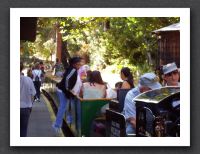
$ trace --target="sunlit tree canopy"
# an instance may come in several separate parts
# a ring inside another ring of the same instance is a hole
[[[126,66],[130,67],[133,71],[138,70],[142,72],[152,69],[155,64],[155,55],[158,49],[156,36],[152,35],[152,31],[169,25],[175,23],[179,22],[180,18],[176,17],[108,17],[59,17],[55,18],[38,18],[37,27],[37,37],[35,42],[33,43],[22,42],[21,46],[25,47],[23,53],[27,56],[33,55],[39,53],[48,60],[56,51],[56,29],[62,34],[62,41],[67,43],[66,50],[71,56],[76,55],[80,55],[89,57],[90,65],[94,67],[99,66],[102,68],[107,67],[112,67],[114,71],[118,71],[121,67]]]

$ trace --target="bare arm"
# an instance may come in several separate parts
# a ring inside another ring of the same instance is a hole
[[[83,98],[83,85],[82,85],[80,90],[79,97]]]
[[[106,86],[105,85],[104,92],[104,98],[106,98],[107,94],[106,90]]]
[[[122,89],[130,89],[131,88],[128,82],[126,81],[125,80],[122,84],[121,90]]]

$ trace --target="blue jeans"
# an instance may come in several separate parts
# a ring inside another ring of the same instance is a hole
[[[29,119],[31,112],[31,108],[20,108],[20,137],[26,137],[27,135],[27,131]]]
[[[55,122],[54,123],[54,127],[61,128],[63,120],[64,115],[66,110],[67,105],[68,104],[66,103],[70,101],[65,97],[65,95],[62,91],[58,90],[57,89],[57,94],[59,98],[59,104],[60,102],[59,106]]]

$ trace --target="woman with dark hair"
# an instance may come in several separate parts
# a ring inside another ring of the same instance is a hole
[[[134,82],[133,77],[131,71],[128,67],[125,67],[121,69],[120,74],[121,78],[123,81],[121,88],[122,89],[130,89],[134,88]]]
[[[102,74],[98,71],[92,71],[90,75],[89,81],[84,83],[83,84],[82,88],[81,89],[80,96],[84,98],[82,99],[92,99],[105,98],[106,96],[106,86],[103,81],[101,75]]]

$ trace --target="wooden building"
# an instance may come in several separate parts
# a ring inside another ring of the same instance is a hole
[[[20,17],[20,40],[29,41],[34,42],[36,38],[37,21],[37,18],[35,17]]]
[[[20,17],[20,40],[24,41],[28,41],[33,42],[36,40],[37,30],[37,24],[38,18],[36,17]],[[61,56],[62,46],[62,36],[59,29],[59,25],[55,25],[56,31],[56,56],[61,63],[62,54]],[[21,51],[24,49],[20,48],[20,52]]]
[[[175,62],[177,65],[177,67],[180,67],[180,23],[176,23],[160,29],[153,31],[153,33],[157,35],[158,41],[158,47],[157,58],[156,63],[157,67],[164,65],[168,63]]]

